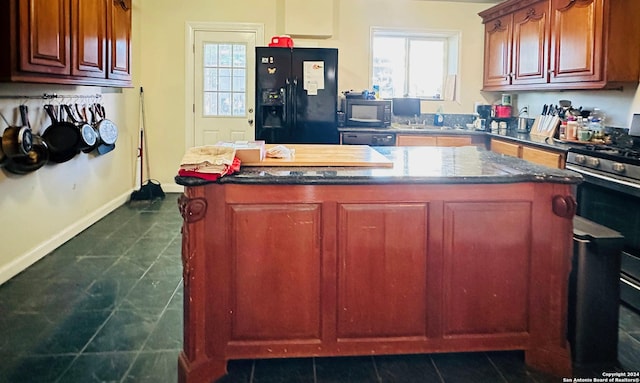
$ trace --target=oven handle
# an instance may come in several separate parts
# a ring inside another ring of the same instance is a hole
[[[621,276],[620,281],[628,285],[636,290],[640,290],[640,286],[639,286],[625,278],[622,278]]]
[[[570,165],[566,165],[566,169],[570,170],[596,178],[607,181],[627,186],[636,189],[640,189],[640,185],[630,182],[610,177],[600,174],[587,171],[582,168],[575,167]]]

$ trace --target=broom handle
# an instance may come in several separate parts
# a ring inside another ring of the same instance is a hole
[[[142,121],[142,125],[141,134],[142,142],[141,163],[143,159],[146,167],[147,175],[148,179],[151,179],[149,160],[148,155],[148,150],[146,155],[142,156],[142,152],[147,151],[147,144],[146,137],[144,133],[146,126],[146,121],[144,105],[144,97],[143,86],[140,89],[140,99],[141,107]],[[141,181],[142,183],[142,176]]]

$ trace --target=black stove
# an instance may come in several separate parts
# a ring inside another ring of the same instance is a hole
[[[614,136],[611,144],[603,145],[596,144],[592,145],[572,145],[567,156],[567,168],[571,170],[582,172],[584,171],[600,173],[604,176],[608,176],[613,177],[612,181],[620,180],[635,183],[640,187],[640,144],[635,137],[630,136],[620,132],[618,135]]]
[[[566,168],[580,173],[585,181],[577,186],[578,215],[619,232],[624,236],[624,249],[622,253],[620,271],[620,299],[640,312],[640,152],[639,137],[624,134],[612,135],[611,145],[572,145],[567,155]]]

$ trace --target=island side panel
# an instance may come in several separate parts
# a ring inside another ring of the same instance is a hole
[[[572,366],[569,345],[566,336],[567,324],[568,283],[571,266],[573,229],[572,220],[575,213],[575,205],[574,192],[569,184],[539,184],[537,188],[533,206],[533,226],[535,230],[532,245],[532,262],[531,283],[535,288],[531,288],[531,313],[530,317],[532,337],[530,346],[525,354],[526,363],[541,370],[552,372],[559,376],[571,376]],[[562,201],[561,206],[567,206],[569,210],[554,212],[554,200]],[[564,217],[558,213],[566,213]]]
[[[178,202],[179,209],[183,218],[182,233],[183,293],[183,348],[178,360],[178,382],[183,383],[193,383],[210,382],[226,374],[226,358],[212,355],[211,350],[207,348],[208,342],[220,332],[210,332],[206,325],[211,322],[211,312],[206,310],[210,305],[220,304],[210,300],[207,291],[209,287],[207,274],[209,267],[207,263],[207,254],[212,245],[207,239],[211,237],[211,226],[210,211],[224,205],[224,200],[212,198],[206,192],[211,190],[209,186],[186,187],[185,193],[179,197]]]

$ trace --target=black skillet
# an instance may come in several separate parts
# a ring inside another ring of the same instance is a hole
[[[57,163],[62,163],[70,160],[80,152],[79,148],[81,145],[81,134],[79,129],[73,123],[65,121],[59,120],[56,115],[55,106],[48,104],[43,107],[51,120],[52,124],[46,128],[42,134],[42,137],[48,147],[50,156],[49,161]]]

